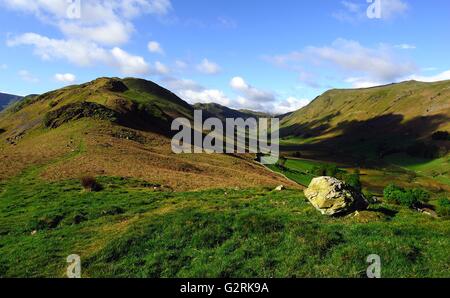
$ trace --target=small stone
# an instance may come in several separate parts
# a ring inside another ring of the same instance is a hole
[[[280,185],[276,187],[275,190],[276,191],[280,191],[285,190],[285,186],[284,185]]]

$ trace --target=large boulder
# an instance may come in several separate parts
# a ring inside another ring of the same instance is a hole
[[[307,198],[315,208],[319,210],[322,214],[331,216],[336,215],[342,215],[350,213],[357,210],[363,210],[367,208],[369,204],[362,194],[343,182],[333,177],[319,177],[313,179],[308,188],[304,192]]]

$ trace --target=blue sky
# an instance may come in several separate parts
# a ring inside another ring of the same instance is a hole
[[[281,113],[297,109],[330,88],[365,87],[412,79],[427,81],[450,79],[450,42],[448,32],[450,25],[450,3],[446,0],[379,0],[380,14],[375,18],[368,18],[367,9],[371,4],[364,0],[245,0],[73,0],[72,5],[65,0],[0,0],[0,92],[24,95],[44,92],[68,85],[86,82],[101,76],[140,77],[152,80],[170,89],[189,102],[215,102],[238,108],[246,108]]]

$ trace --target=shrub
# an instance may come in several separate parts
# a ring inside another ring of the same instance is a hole
[[[324,164],[313,168],[313,174],[317,176],[326,176],[338,178],[339,177],[337,177],[340,171],[338,167],[336,165],[332,164]]]
[[[360,192],[361,192],[362,188],[362,185],[360,179],[360,175],[357,173],[353,173],[355,174],[348,174],[344,176],[344,180],[345,182],[356,190]]]
[[[447,217],[450,216],[450,199],[446,198],[442,198],[438,200],[437,210],[436,208],[437,214],[443,217]]]
[[[88,191],[95,191],[93,192],[101,191],[103,188],[100,183],[98,183],[96,179],[94,177],[90,176],[86,176],[81,178],[81,183],[84,189]]]
[[[405,189],[397,186],[393,184],[391,184],[384,189],[384,196],[386,200],[390,203],[392,203],[401,205],[406,206],[410,208],[416,207],[423,201],[428,201],[430,196],[428,192],[422,189]]]

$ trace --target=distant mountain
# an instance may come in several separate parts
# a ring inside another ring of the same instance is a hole
[[[411,81],[401,83],[362,89],[331,90],[318,97],[307,106],[291,114],[282,121],[282,136],[296,136],[308,140],[309,148],[320,148],[335,154],[346,153],[354,155],[379,157],[392,152],[411,150],[415,145],[419,151],[427,151],[426,146],[448,150],[449,145],[433,141],[433,135],[439,131],[450,131],[450,81],[427,83]]]
[[[232,109],[222,105],[215,103],[198,103],[193,105],[194,110],[203,110],[204,114],[203,118],[211,117],[215,117],[220,119],[224,122],[226,118],[241,118],[245,119],[252,118],[270,117],[270,115],[266,113],[250,111],[251,110],[238,110]]]
[[[0,93],[0,111],[2,110],[11,103],[12,103],[21,99],[22,97],[20,96],[8,94],[2,93]]]
[[[175,190],[191,190],[226,187],[240,187],[292,185],[289,181],[268,171],[264,167],[253,162],[254,156],[234,156],[230,154],[173,154],[171,147],[171,136],[175,133],[171,129],[172,120],[181,116],[192,120],[194,108],[173,93],[152,82],[140,79],[99,78],[91,82],[67,87],[39,95],[25,97],[0,114],[0,181],[17,175],[25,169],[35,165],[45,165],[40,175],[44,178],[52,180],[81,177],[85,175],[139,178],[152,183],[156,183]]]

